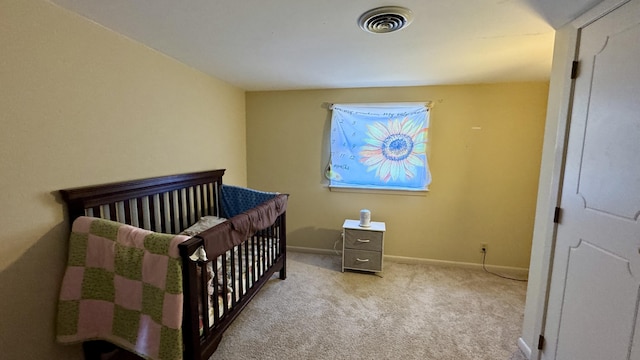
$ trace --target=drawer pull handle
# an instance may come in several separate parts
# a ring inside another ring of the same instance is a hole
[[[356,261],[361,262],[369,262],[369,259],[364,259],[356,258]]]
[[[371,241],[368,239],[357,239],[357,242],[364,243],[368,243]]]

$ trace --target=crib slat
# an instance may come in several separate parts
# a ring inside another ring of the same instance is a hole
[[[144,223],[144,219],[145,213],[144,206],[143,202],[141,198],[136,198],[135,201],[136,202],[137,212],[138,226],[142,228],[145,228]]]
[[[272,246],[271,242],[272,236],[271,231],[272,227],[268,227],[270,228],[265,229],[265,245],[266,251],[264,256],[265,258],[266,267],[268,267],[272,265]]]
[[[261,277],[264,273],[264,263],[265,265],[264,259],[264,255],[265,251],[264,246],[264,236],[258,236],[258,241],[259,251],[257,255],[258,256],[258,260],[260,264],[260,275]]]
[[[206,197],[206,187],[205,185],[201,185],[200,187],[199,185],[200,190],[201,206],[201,216],[205,216],[208,215]]]
[[[156,227],[156,223],[155,219],[156,217],[155,211],[156,207],[155,202],[155,196],[150,196],[148,197],[149,209],[148,215],[149,217],[149,230],[155,230],[157,231]]]
[[[277,256],[277,231],[278,229],[276,225],[275,224],[271,226],[272,230],[272,236],[271,234],[272,244],[271,246],[272,250],[272,263],[274,263]]]
[[[169,226],[168,233],[172,233],[176,234],[180,232],[181,231],[179,228],[179,224],[176,220],[175,215],[176,213],[174,196],[174,192],[170,192],[168,193],[169,199],[169,217],[170,221],[168,225]]]
[[[115,221],[117,221],[117,205],[116,203],[112,203],[107,205],[109,212],[110,220]]]
[[[263,233],[264,251],[263,260],[265,268],[265,272],[267,270],[270,264],[270,245],[269,228],[268,228],[263,231]]]
[[[222,199],[221,198],[221,191],[222,183],[218,183],[214,184],[214,195],[216,207],[216,213],[220,215],[217,216],[223,216],[222,204],[221,203]]]
[[[206,196],[207,196],[206,184],[202,184],[201,186],[200,184],[200,192],[201,212],[202,216],[206,216],[209,215],[208,210],[208,204]]]
[[[185,229],[190,226],[185,216],[185,212],[183,207],[185,203],[184,194],[184,190],[182,189],[177,192],[178,198],[178,219],[181,230]]]
[[[276,256],[279,256],[281,253],[280,247],[281,231],[281,219],[279,216],[278,219],[276,221],[276,225],[273,225],[276,227],[275,236],[275,240],[276,238],[278,243],[276,246]]]
[[[194,195],[193,193],[194,201],[194,212],[196,217],[195,220],[196,221],[202,216],[201,212],[200,197],[200,188],[197,184],[194,188]]]
[[[124,222],[127,224],[131,224],[131,212],[130,201],[126,200],[128,201],[124,201],[124,213],[125,217]]]
[[[198,294],[200,297],[201,314],[201,318],[203,329],[203,335],[208,336],[210,330],[209,318],[208,314],[209,314],[208,289],[209,276],[206,263],[197,263],[200,268],[200,294]]]
[[[249,247],[248,240],[241,245],[244,246],[245,263],[245,267],[246,281],[245,288],[248,289],[250,288],[250,278],[252,278],[249,263],[250,265],[249,258],[249,253],[250,249]]]
[[[246,262],[242,260],[244,260],[243,255],[243,248],[242,244],[241,244],[237,246],[238,252],[238,263],[239,261],[238,268],[239,273],[238,276],[238,285],[240,293],[239,292],[238,300],[239,300],[244,296],[245,292],[245,276],[241,275],[243,274],[247,274],[246,269]],[[244,253],[246,253],[245,249]]]
[[[277,229],[274,224],[270,229],[271,229],[271,233],[270,238],[271,244],[270,249],[271,247],[271,265],[273,265],[275,261],[276,257],[276,253],[277,249],[276,248],[277,240],[276,233]]]
[[[170,227],[170,223],[167,222],[168,210],[166,205],[167,195],[168,193],[165,192],[160,194],[158,204],[159,202],[159,208],[160,216],[159,214],[160,224],[160,232],[166,233],[170,232],[169,225]]]
[[[204,197],[203,190],[204,192],[204,187],[203,185],[199,185],[197,194],[198,198],[197,202],[199,206],[199,216],[201,217],[207,215],[206,210],[206,206],[204,201]]]
[[[210,189],[210,185],[211,184],[207,183],[203,185],[203,197],[205,204],[204,208],[205,210],[206,215],[213,215],[212,208],[210,200],[211,198]]]
[[[222,216],[220,208],[219,199],[218,195],[219,195],[220,186],[221,184],[216,183],[212,183],[212,200],[214,215],[218,216]]]
[[[240,291],[240,289],[236,288],[237,284],[236,279],[236,265],[235,258],[236,252],[235,254],[236,247],[233,247],[230,251],[230,257],[231,255],[230,262],[231,262],[230,267],[231,271],[230,273],[231,279],[230,277],[230,282],[232,285],[233,290],[231,302],[232,306],[235,306],[236,302],[236,296]]]
[[[252,286],[253,286],[258,278],[259,274],[259,265],[257,262],[257,256],[258,248],[257,241],[255,237],[256,236],[252,236],[251,243],[252,241],[252,263],[254,264],[253,269],[254,276],[253,277],[252,282]]]
[[[196,217],[195,221],[196,221],[203,215],[201,215],[200,194],[200,189],[199,185],[195,185],[197,186],[194,186],[194,195],[193,193],[194,201],[193,199],[194,207],[194,212]]]
[[[214,324],[211,325],[216,325],[220,317],[219,306],[219,292],[218,287],[219,281],[218,272],[215,268],[217,265],[217,260],[214,259],[212,263],[214,267],[212,282],[213,290],[213,304],[212,304],[214,312]]]
[[[193,218],[193,211],[192,207],[194,203],[193,201],[192,194],[192,187],[188,187],[190,188],[185,189],[186,193],[187,203],[187,215],[188,223],[190,224],[195,222]]]
[[[226,268],[227,270],[227,263],[226,254],[222,254],[221,256],[220,254],[222,261],[222,275],[223,279],[222,284],[222,294],[223,308],[225,312],[226,313],[227,313],[229,308],[228,305],[227,291],[228,283],[228,278]]]
[[[269,229],[265,229],[263,232],[263,236],[264,248],[263,261],[265,265],[265,270],[267,269],[270,264],[270,258],[269,233]]]

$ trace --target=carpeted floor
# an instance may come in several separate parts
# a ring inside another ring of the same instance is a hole
[[[524,360],[516,345],[522,321],[526,287],[526,283],[505,280],[478,270],[428,265],[409,265],[385,261],[382,277],[369,273],[341,272],[341,258],[337,256],[288,252],[288,278],[282,281],[274,277],[246,308],[225,334],[219,347],[211,359],[422,359],[445,360]]]

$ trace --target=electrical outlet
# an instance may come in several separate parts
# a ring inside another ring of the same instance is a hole
[[[489,251],[488,250],[488,244],[486,243],[481,243],[480,246],[479,250],[481,253]]]

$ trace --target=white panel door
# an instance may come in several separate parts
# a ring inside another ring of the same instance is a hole
[[[579,70],[574,89],[561,199],[562,212],[557,230],[546,323],[544,334],[546,343],[541,353],[542,359],[570,360],[616,360],[629,359],[640,360],[640,323],[638,317],[638,306],[640,299],[640,172],[640,0],[632,0],[581,29],[579,35]]]

